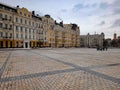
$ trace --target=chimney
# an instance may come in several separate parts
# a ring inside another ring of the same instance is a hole
[[[18,8],[19,8],[19,5],[15,6]]]
[[[32,11],[32,14],[35,15],[35,11]]]

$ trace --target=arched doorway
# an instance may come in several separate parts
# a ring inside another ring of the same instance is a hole
[[[10,48],[12,48],[12,41],[10,41]]]
[[[0,48],[3,48],[3,41],[0,41]]]
[[[6,48],[8,48],[8,41],[6,41]]]

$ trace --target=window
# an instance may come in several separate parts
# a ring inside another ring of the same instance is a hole
[[[16,31],[18,31],[18,26],[16,26]]]
[[[8,33],[6,31],[5,35],[7,39],[8,36]]]
[[[38,27],[38,23],[36,23],[36,27]]]
[[[36,30],[36,33],[38,33],[38,30]]]
[[[12,21],[12,18],[11,15],[9,20]]]
[[[10,38],[12,38],[12,33],[10,33]]]
[[[51,25],[51,30],[54,30],[54,25]]]
[[[2,13],[0,13],[0,20],[2,20]]]
[[[5,6],[5,10],[10,11],[10,9],[6,7]]]
[[[25,33],[27,33],[27,28],[25,28]]]
[[[16,38],[18,38],[18,34],[16,34]]]
[[[31,35],[29,35],[29,39],[31,39]]]
[[[18,22],[18,18],[16,16],[16,22]]]
[[[25,39],[27,39],[27,35],[25,35]]]
[[[29,33],[31,33],[31,29],[29,29]]]
[[[0,30],[2,27],[2,23],[0,23]]]
[[[20,20],[21,22],[22,24],[22,19]]]
[[[8,27],[8,24],[5,24],[5,29],[9,28]]]
[[[26,13],[24,13],[24,16],[26,16]]]
[[[29,21],[29,25],[31,25],[31,21]]]
[[[23,34],[21,34],[21,38],[23,38]]]
[[[32,22],[33,27],[34,26],[34,22]]]
[[[27,24],[27,21],[25,19],[25,24]]]
[[[11,10],[13,12],[17,12],[15,10]]]
[[[1,31],[0,36],[3,37],[3,32],[2,33]]]
[[[22,15],[22,12],[20,12],[20,15]]]
[[[12,25],[10,25],[10,30],[12,30]]]
[[[0,5],[0,9],[4,8],[2,7],[4,6]]]
[[[30,15],[27,16],[30,17]]]
[[[6,14],[5,16],[5,20],[7,20],[8,16]]]
[[[19,28],[21,29],[21,32],[23,32],[23,27]]]

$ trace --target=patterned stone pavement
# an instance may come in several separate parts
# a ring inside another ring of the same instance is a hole
[[[94,49],[86,49],[72,48],[68,49],[62,48],[58,49],[52,48],[54,49],[47,48],[49,49],[31,49],[27,50],[21,49],[23,50],[17,49],[13,49],[7,50],[1,49],[0,52],[0,90],[120,90],[120,49],[110,49],[107,51],[97,51]]]

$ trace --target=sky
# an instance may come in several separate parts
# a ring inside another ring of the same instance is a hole
[[[16,7],[18,4],[20,7],[20,8],[24,7],[28,9],[29,11],[33,11],[33,10],[38,14],[42,16],[46,14],[48,14],[58,22],[60,22],[62,19],[65,24],[74,23],[78,24],[78,25],[80,28],[80,35],[87,35],[88,33],[93,34],[99,34],[102,32],[104,32],[105,36],[105,38],[113,38],[113,34],[116,33],[117,33],[118,36],[120,36],[120,0],[0,0],[0,2]]]

